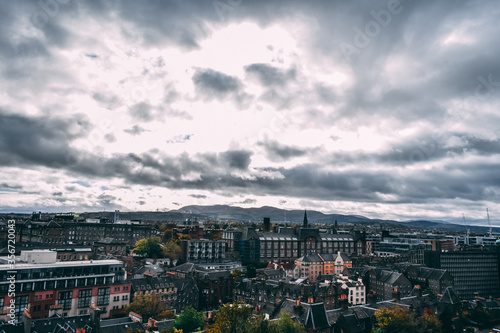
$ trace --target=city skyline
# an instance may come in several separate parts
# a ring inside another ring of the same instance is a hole
[[[466,219],[485,220],[488,207],[493,225],[500,226],[500,117],[498,111],[500,88],[498,5],[494,1],[421,3],[414,1],[326,2],[222,0],[218,1],[167,1],[163,2],[46,0],[41,2],[21,1],[1,3],[3,35],[0,40],[2,98],[0,104],[0,212],[64,211],[141,211],[172,210],[189,205],[225,204],[244,207],[272,206],[284,209],[309,209],[323,212],[399,220],[418,219],[460,221],[463,213]]]

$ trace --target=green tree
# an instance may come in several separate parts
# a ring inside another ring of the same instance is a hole
[[[157,258],[163,256],[163,250],[160,239],[156,237],[152,237],[147,239],[142,239],[136,242],[136,246],[133,251],[135,253],[139,255],[144,256],[151,258]]]
[[[236,302],[231,304],[229,303],[224,305],[219,309],[215,315],[215,320],[213,324],[208,328],[207,332],[212,333],[244,333],[247,325],[250,323],[251,315],[251,309],[247,304]]]
[[[163,255],[169,258],[173,261],[178,259],[182,252],[182,251],[179,245],[177,244],[172,240],[170,240],[164,245],[163,250]]]
[[[204,323],[204,316],[202,312],[199,312],[189,306],[185,308],[183,313],[178,316],[175,320],[173,324],[173,328],[178,330],[182,330],[182,332],[187,333],[198,331],[203,329]]]
[[[149,318],[153,318],[157,320],[161,320],[171,315],[166,303],[161,301],[161,297],[156,293],[151,294],[141,295],[134,297],[133,302],[128,305],[124,310],[128,313],[131,311],[139,314],[145,321]]]
[[[265,319],[263,315],[259,315],[251,319],[250,321],[246,326],[245,333],[269,333],[269,321]]]
[[[282,311],[278,320],[270,323],[268,333],[306,333],[304,326],[299,322],[293,320],[288,312]]]

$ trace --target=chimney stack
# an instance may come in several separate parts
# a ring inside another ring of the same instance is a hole
[[[156,327],[156,320],[152,318],[149,318],[148,321],[148,329],[152,331],[153,330],[151,329]]]
[[[368,304],[372,305],[376,305],[376,295],[374,291],[372,290],[370,290],[367,295],[367,297],[366,299]]]
[[[397,302],[399,302],[401,299],[401,293],[398,288],[399,287],[395,287],[393,291],[393,295],[392,293],[393,299]]]
[[[422,296],[422,290],[420,285],[415,285],[414,289],[413,290],[413,295],[418,297],[417,298],[423,297]]]
[[[101,310],[93,303],[91,303],[90,312],[91,321],[98,330],[100,330],[100,318]]]
[[[347,310],[349,305],[348,301],[347,296],[346,294],[343,294],[342,293],[340,302],[341,308],[343,311]]]

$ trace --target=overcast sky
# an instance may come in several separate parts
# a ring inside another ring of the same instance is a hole
[[[187,205],[229,204],[245,207],[270,205],[286,209],[315,209],[326,213],[357,214],[373,218],[450,220],[485,219],[487,206],[494,224],[500,225],[500,24],[500,7],[497,1],[280,1],[276,0],[164,1],[101,1],[45,0],[0,2],[0,72],[0,211],[26,211],[171,210]]]

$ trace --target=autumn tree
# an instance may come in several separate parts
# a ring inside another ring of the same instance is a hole
[[[229,303],[224,305],[219,309],[215,315],[215,320],[213,324],[208,328],[207,332],[212,333],[244,333],[247,325],[250,323],[251,314],[251,310],[249,306],[242,303],[236,302],[231,304]]]
[[[161,301],[161,296],[155,292],[151,294],[141,295],[134,297],[133,302],[128,305],[124,310],[128,313],[131,311],[136,313],[140,315],[143,319],[153,318],[157,320],[165,319],[171,317],[171,312],[165,303]]]
[[[183,313],[178,316],[175,320],[173,324],[173,328],[178,330],[182,330],[183,333],[188,333],[198,331],[203,329],[204,323],[203,313],[197,311],[189,306],[184,309]]]
[[[171,261],[178,260],[179,256],[181,255],[182,251],[179,245],[177,244],[172,240],[170,240],[164,245],[163,250],[163,255],[171,259]]]
[[[425,313],[419,318],[418,319],[419,325],[422,329],[421,328],[421,332],[432,333],[442,333],[442,323],[437,316],[431,313]]]
[[[167,242],[171,240],[173,236],[173,230],[171,229],[165,229],[163,233],[162,238],[163,242]]]
[[[186,234],[181,234],[178,239],[179,241],[182,240],[191,240],[191,236]]]
[[[236,282],[242,281],[240,280],[245,277],[246,274],[245,271],[237,269],[233,271],[230,276]]]
[[[136,242],[136,246],[133,251],[135,253],[139,255],[144,256],[151,258],[157,258],[163,256],[163,250],[160,239],[156,237],[151,237],[147,239],[142,239]]]
[[[442,324],[438,317],[429,310],[424,312],[422,316],[418,316],[413,312],[403,308],[398,307],[394,309],[382,309],[376,312],[375,315],[377,323],[376,327],[371,331],[375,333],[405,333],[409,332],[428,333],[442,333]]]
[[[384,309],[378,310],[375,314],[377,325],[372,331],[374,333],[392,333],[415,332],[416,330],[417,324],[410,311],[398,307],[392,310],[390,309]]]

